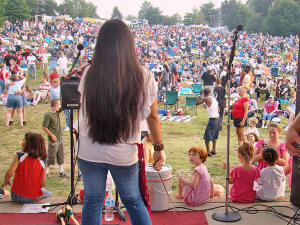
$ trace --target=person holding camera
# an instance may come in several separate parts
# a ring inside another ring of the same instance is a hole
[[[269,138],[267,139],[260,139],[256,145],[254,153],[253,161],[258,163],[257,169],[261,170],[267,167],[267,163],[263,159],[262,150],[263,148],[269,146],[273,146],[278,152],[278,156],[279,154],[278,161],[277,159],[276,164],[280,166],[284,169],[286,175],[288,173],[287,169],[288,163],[290,156],[286,147],[286,143],[280,140],[280,136],[282,132],[282,128],[280,124],[276,123],[271,123],[269,127]],[[282,195],[284,195],[285,191],[286,182],[284,180],[284,184],[282,188]]]

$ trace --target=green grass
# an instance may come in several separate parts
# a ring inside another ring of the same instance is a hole
[[[197,107],[198,113],[196,118],[187,123],[180,123],[176,122],[162,121],[163,142],[164,142],[167,159],[166,163],[172,166],[172,174],[174,177],[172,180],[172,187],[173,191],[177,191],[177,182],[176,178],[179,173],[183,173],[189,177],[191,177],[193,169],[192,165],[189,163],[187,154],[190,147],[195,146],[204,146],[203,136],[207,122],[207,113],[203,106]],[[2,183],[4,178],[5,173],[9,166],[16,152],[21,150],[21,143],[25,133],[29,131],[42,133],[46,138],[46,134],[42,130],[41,126],[44,113],[50,109],[50,104],[40,103],[36,106],[27,106],[26,111],[27,115],[26,120],[28,125],[22,128],[18,124],[18,120],[16,114],[14,120],[14,125],[8,128],[4,126],[5,122],[5,118],[6,106],[0,106],[0,126],[1,138],[0,161],[0,183]],[[227,120],[226,116],[223,121],[223,129],[220,133],[217,145],[217,155],[208,159],[205,163],[211,176],[215,183],[220,184],[225,188],[225,170],[221,167],[226,158],[226,139],[227,130],[226,126]],[[70,179],[67,179],[58,177],[58,166],[56,165],[49,170],[51,175],[47,180],[46,188],[50,191],[57,197],[67,197],[70,190]],[[237,152],[234,150],[237,146],[237,141],[233,125],[231,123],[230,130],[230,159],[232,167],[238,165]],[[69,132],[65,132],[63,137],[65,150],[65,168],[66,172],[70,173],[70,139]],[[30,88],[37,88],[43,73],[37,65],[39,79],[26,81]],[[267,129],[259,129],[261,138],[267,138]],[[66,121],[62,112],[61,119],[64,128]],[[181,107],[184,103],[184,97],[179,97],[181,98],[179,102]],[[77,194],[83,183],[79,182],[77,186]],[[260,106],[264,103],[261,100]],[[282,124],[286,124],[285,120]],[[281,139],[284,139],[283,134]]]

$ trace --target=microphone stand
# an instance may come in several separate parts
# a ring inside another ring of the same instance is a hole
[[[242,29],[242,25],[239,25],[234,32],[233,43],[232,47],[231,48],[231,53],[227,70],[226,81],[227,79],[227,105],[228,111],[227,109],[228,114],[227,129],[227,150],[226,171],[226,191],[225,212],[215,212],[212,216],[213,219],[217,221],[226,222],[234,222],[240,220],[241,218],[240,214],[236,212],[230,212],[228,211],[229,205],[229,200],[228,196],[229,192],[229,162],[230,142],[230,95],[231,69],[234,57],[235,56],[236,42],[238,38],[239,31],[243,30]]]
[[[77,198],[75,194],[74,174],[75,167],[74,158],[74,147],[73,128],[73,110],[78,109],[78,107],[76,106],[74,107],[70,106],[72,107],[67,107],[66,109],[70,110],[70,147],[71,167],[71,188],[70,193],[66,201],[65,202],[47,205],[43,205],[42,208],[55,207],[63,205],[70,205],[73,209],[73,206],[78,204],[79,203]],[[82,48],[78,47],[79,52],[78,53],[76,58],[69,72],[70,73],[73,69],[75,65],[81,54],[81,52]],[[68,225],[69,223],[69,217],[67,223]],[[66,78],[60,78],[63,79],[68,79]]]

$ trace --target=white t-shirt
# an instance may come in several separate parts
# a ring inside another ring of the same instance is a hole
[[[64,56],[65,57],[60,57],[57,61],[57,65],[58,65],[60,69],[64,69],[67,68],[68,63],[68,59]]]
[[[30,54],[27,58],[28,64],[30,65],[35,64],[36,59],[37,58],[33,55],[30,56]]]
[[[269,166],[261,170],[261,174],[260,178],[258,178],[257,182],[260,186],[256,192],[257,197],[262,200],[271,201],[276,199],[281,196],[283,183],[285,179],[285,174],[283,168],[280,166],[276,165],[274,166]]]
[[[12,82],[14,82],[14,84],[13,85],[9,85],[8,88],[8,94],[15,94],[15,92],[23,90],[22,89],[23,84],[24,86],[25,80],[25,79],[18,80],[16,81],[12,81],[8,79],[7,82],[8,84]]]
[[[145,120],[149,116],[150,112],[150,107],[153,103],[156,98],[157,92],[155,81],[153,77],[149,71],[143,68],[144,73],[144,84],[145,98],[144,105],[142,109],[138,114],[136,124],[136,128],[131,137],[127,140],[122,143],[120,143],[113,145],[104,144],[100,144],[96,142],[92,142],[92,139],[88,135],[88,125],[87,118],[83,116],[83,111],[84,105],[83,103],[81,109],[79,126],[80,132],[80,144],[78,156],[79,158],[87,161],[100,163],[104,163],[121,166],[130,166],[138,161],[137,147],[136,143],[140,142],[140,121]],[[84,89],[85,77],[89,68],[87,68],[84,73],[78,89],[82,96]],[[82,103],[82,97],[80,102]]]

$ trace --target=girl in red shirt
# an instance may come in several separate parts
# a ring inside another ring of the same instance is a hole
[[[23,203],[31,203],[52,196],[51,192],[47,191],[45,188],[41,188],[46,184],[46,178],[45,161],[47,157],[45,141],[44,137],[38,133],[27,132],[22,144],[22,152],[19,152],[18,151],[5,175],[4,183],[1,186],[2,189],[8,185],[11,186],[11,197],[14,202]],[[12,185],[11,182],[11,177],[14,176]]]

